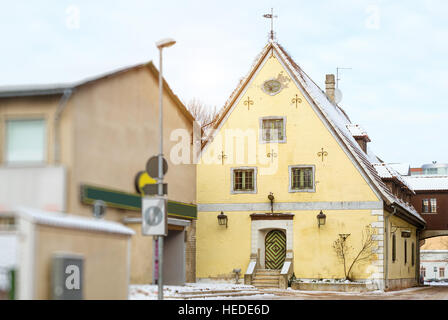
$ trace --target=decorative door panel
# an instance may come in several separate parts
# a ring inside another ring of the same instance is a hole
[[[279,230],[274,230],[269,232],[266,236],[265,241],[265,269],[272,269],[277,270],[281,269],[284,263],[286,255],[286,238],[285,233]]]

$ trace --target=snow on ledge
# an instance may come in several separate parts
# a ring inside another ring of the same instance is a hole
[[[52,226],[61,227],[72,228],[76,229],[94,231],[128,235],[132,235],[136,233],[133,230],[116,222],[93,218],[79,216],[58,212],[50,212],[27,207],[17,207],[12,211],[19,216],[34,223]]]

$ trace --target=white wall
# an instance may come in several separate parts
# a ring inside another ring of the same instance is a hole
[[[44,210],[55,211],[66,211],[66,170],[62,167],[11,167],[0,167],[0,211],[7,211],[17,206],[24,206],[36,208]]]
[[[422,250],[420,258],[421,266],[426,269],[426,275],[424,279],[426,281],[430,279],[448,279],[448,250]],[[441,278],[439,271],[440,267],[445,268],[445,277]],[[437,271],[434,273],[434,267],[437,267]]]
[[[0,231],[0,290],[6,290],[9,286],[9,280],[8,275],[6,271],[12,268],[17,268],[18,258],[18,239],[17,232],[13,231]]]

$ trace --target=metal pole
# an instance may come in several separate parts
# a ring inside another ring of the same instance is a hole
[[[162,64],[162,53],[163,47],[160,47],[159,76],[159,116],[160,138],[160,149],[158,161],[159,180],[158,183],[158,195],[163,197],[163,134],[163,87]],[[163,240],[163,236],[158,236],[158,244],[159,248],[158,253],[158,299],[163,301]]]

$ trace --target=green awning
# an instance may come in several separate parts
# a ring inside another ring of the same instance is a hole
[[[134,193],[130,193],[83,184],[81,187],[81,202],[84,204],[92,205],[95,200],[101,200],[105,202],[108,207],[117,208],[134,211],[141,211],[142,198],[141,195]],[[168,215],[173,217],[191,219],[197,219],[197,206],[193,204],[189,204],[172,200],[168,200]]]

